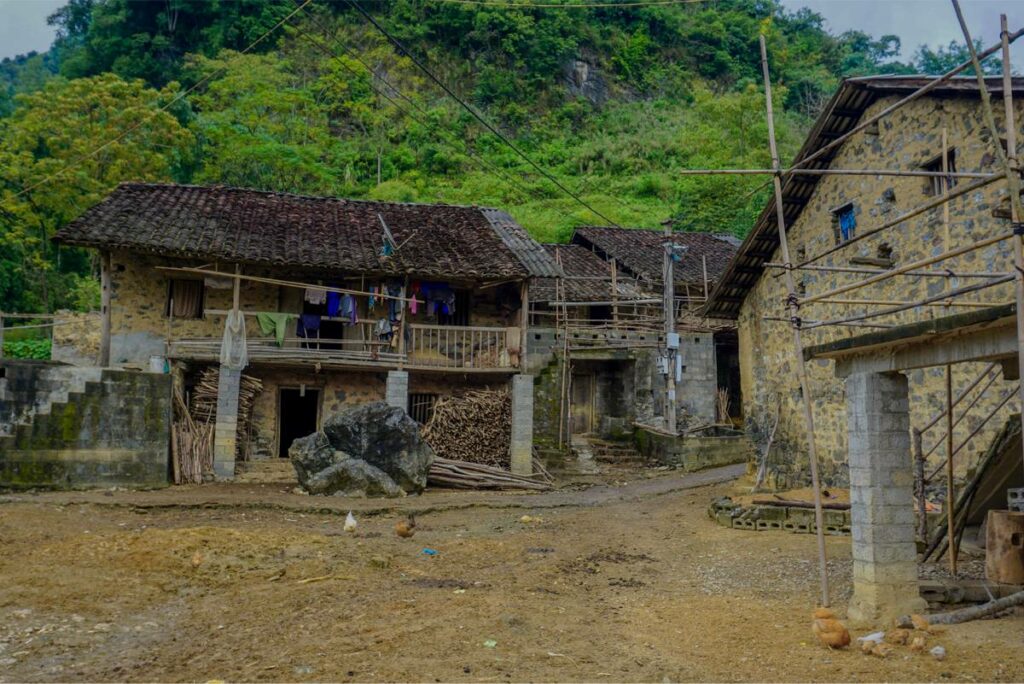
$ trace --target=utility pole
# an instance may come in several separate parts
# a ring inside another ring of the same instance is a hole
[[[678,351],[678,338],[676,334],[674,310],[674,242],[672,238],[672,225],[669,221],[664,226],[665,243],[663,273],[665,341],[666,383],[665,419],[665,429],[674,435],[677,431],[676,396],[676,355]]]

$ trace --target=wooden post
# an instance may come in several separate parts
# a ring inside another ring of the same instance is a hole
[[[401,291],[401,298],[399,301],[400,312],[397,350],[399,355],[398,368],[401,370],[404,366],[404,356],[406,352],[406,344],[405,337],[407,326],[407,303],[405,300],[409,287],[409,278],[407,274],[404,280]]]
[[[953,431],[954,427],[953,416],[952,365],[947,364],[945,376],[946,390],[946,423],[947,433],[946,437],[947,457],[947,482],[946,503],[948,532],[950,542],[948,554],[951,574],[956,578],[957,570],[957,549],[954,534],[954,507],[955,499],[954,482]]]
[[[520,292],[521,303],[520,316],[520,361],[519,366],[521,370],[527,369],[527,363],[528,329],[530,324],[529,317],[529,280],[524,280],[521,285]]]
[[[670,338],[675,337],[674,284],[674,252],[671,222],[666,222],[664,227],[665,245],[664,249],[663,288],[663,306],[665,341],[665,355],[667,367],[666,380],[665,428],[668,433],[675,435],[677,431],[676,400],[676,384],[675,380],[676,366],[676,356],[680,350],[672,348]]]
[[[240,307],[240,284],[241,266],[238,264],[235,265],[235,276],[233,284],[233,302],[232,307],[234,311],[238,311]]]
[[[816,533],[818,550],[821,596],[821,606],[829,606],[829,585],[827,572],[821,492],[816,453],[812,398],[804,360],[795,285],[791,270],[787,268],[784,273],[793,334],[793,350],[796,371],[801,389],[815,508]],[[773,180],[777,227],[783,263],[789,266],[791,262],[786,231],[781,178],[781,167],[776,145],[771,87],[765,38],[763,33],[760,37],[761,64],[765,88],[766,108],[770,151],[774,173]]]
[[[613,257],[610,261],[611,285],[611,294],[612,308],[613,322],[617,324],[618,322],[618,303],[617,280],[617,262]]]
[[[111,308],[112,294],[111,271],[111,254],[108,250],[101,253],[101,335],[99,357],[98,364],[102,367],[110,367],[111,349]]]
[[[703,283],[704,296],[704,300],[705,304],[708,300],[709,294],[709,282],[706,255],[702,255]]]
[[[943,208],[944,247],[946,251],[952,249],[952,243],[950,229],[949,202],[945,202]],[[941,168],[944,174],[948,174],[949,170],[948,161],[948,137],[947,128],[943,127],[942,131],[941,164]],[[951,188],[948,175],[943,175],[941,180],[942,188],[942,195],[947,196]]]
[[[915,486],[918,503],[918,535],[926,544],[928,540],[927,527],[925,460],[922,450],[922,430],[913,427],[912,434],[912,445],[915,470]]]

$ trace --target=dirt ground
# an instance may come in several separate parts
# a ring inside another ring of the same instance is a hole
[[[949,651],[944,662],[900,648],[884,660],[852,650],[830,652],[813,640],[809,617],[817,591],[814,537],[776,532],[745,532],[720,527],[706,517],[707,504],[715,496],[740,493],[735,482],[690,489],[641,487],[629,496],[544,505],[558,494],[516,498],[517,507],[458,507],[459,496],[476,502],[478,494],[444,494],[442,505],[419,517],[415,538],[399,539],[392,530],[400,515],[375,509],[361,514],[357,533],[345,534],[339,514],[316,509],[314,501],[282,507],[233,506],[224,489],[219,506],[143,506],[146,496],[122,491],[92,499],[75,494],[6,496],[0,506],[0,681],[86,680],[179,681],[235,680],[340,681],[796,681],[1012,681],[1024,677],[1024,616],[954,626],[928,641]],[[843,612],[850,587],[850,540],[828,539],[836,606]],[[670,483],[682,476],[670,472],[653,482]]]

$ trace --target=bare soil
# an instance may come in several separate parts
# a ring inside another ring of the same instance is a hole
[[[481,496],[444,494],[435,507],[426,495],[419,500],[418,530],[412,539],[397,538],[392,527],[403,515],[362,501],[356,534],[343,533],[339,499],[326,512],[307,497],[305,510],[284,492],[267,487],[263,509],[223,488],[181,507],[165,504],[166,492],[148,494],[6,496],[0,507],[0,681],[205,681],[209,680],[366,681],[908,681],[1012,681],[1024,677],[1024,616],[954,625],[928,642],[948,649],[944,662],[899,647],[885,660],[855,650],[829,651],[814,640],[809,623],[818,590],[813,536],[725,529],[705,516],[711,498],[742,491],[733,483],[692,489],[663,486],[678,474],[667,474],[623,495],[567,500],[564,492],[530,498],[492,495],[500,509],[477,503]],[[828,539],[835,605],[842,614],[850,588],[850,539]]]

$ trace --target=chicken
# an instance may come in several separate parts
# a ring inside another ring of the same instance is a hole
[[[844,648],[850,644],[851,640],[850,634],[844,625],[836,619],[835,614],[827,608],[817,608],[813,614],[812,631],[821,643],[830,648]]]
[[[354,533],[357,527],[357,522],[351,511],[349,511],[346,518],[344,523],[343,528],[345,532]]]
[[[893,650],[892,646],[883,642],[883,643],[876,643],[870,651],[871,654],[881,658],[887,657]]]
[[[910,651],[916,653],[923,653],[926,647],[926,638],[923,636],[915,636],[910,646]]]
[[[396,533],[399,537],[406,538],[412,537],[415,533],[416,523],[415,519],[413,515],[409,515],[407,519],[396,523],[395,528]]]
[[[922,631],[928,631],[930,627],[929,621],[923,616],[916,614],[910,615],[910,618],[914,629]]]
[[[910,641],[911,631],[906,629],[895,629],[885,634],[885,641],[894,645],[905,645]]]

